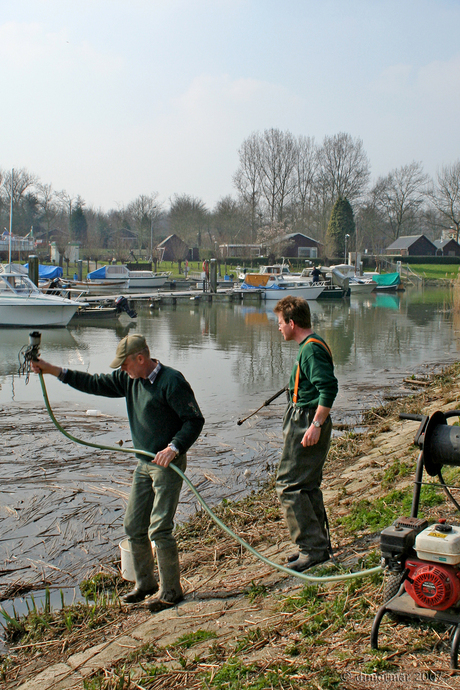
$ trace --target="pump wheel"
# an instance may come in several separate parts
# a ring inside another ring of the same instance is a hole
[[[383,594],[383,604],[387,603],[391,599],[397,594],[399,590],[403,580],[403,573],[396,572],[386,571],[385,576]],[[387,612],[388,618],[393,621],[401,621],[401,616],[393,612]]]
[[[387,602],[397,594],[401,585],[403,578],[403,573],[387,571],[385,577],[384,587],[383,594],[383,603]]]

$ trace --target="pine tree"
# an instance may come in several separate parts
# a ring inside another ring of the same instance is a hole
[[[326,252],[329,257],[343,257],[345,253],[345,238],[348,234],[347,247],[351,246],[350,242],[355,233],[355,225],[352,208],[347,198],[339,197],[333,207],[326,235]]]
[[[70,230],[72,239],[80,242],[83,244],[85,244],[87,240],[87,221],[83,209],[81,205],[77,205],[77,207],[71,211],[70,218]]]

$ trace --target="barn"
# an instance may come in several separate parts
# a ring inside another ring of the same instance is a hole
[[[301,233],[291,233],[279,238],[275,241],[271,243],[270,248],[272,252],[279,256],[294,258],[315,258],[321,255],[323,246],[321,242],[305,235]]]
[[[189,249],[186,243],[176,234],[173,234],[164,239],[157,247],[158,254],[161,261],[182,261],[188,258]]]
[[[402,236],[386,248],[385,252],[387,255],[408,256],[434,256],[437,251],[436,245],[424,235],[418,235],[414,236]]]
[[[434,243],[437,249],[436,255],[441,256],[460,256],[460,246],[458,242],[451,238],[447,239],[441,240],[435,240]]]

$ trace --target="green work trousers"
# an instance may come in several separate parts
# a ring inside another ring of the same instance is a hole
[[[135,470],[124,521],[124,528],[129,541],[150,546],[152,540],[158,549],[167,549],[177,545],[173,536],[174,518],[182,486],[182,478],[170,467],[164,468],[154,463],[140,460]],[[186,468],[186,454],[178,456],[174,461],[175,465],[184,472]]]
[[[315,446],[303,447],[301,441],[316,412],[316,408],[300,408],[290,404],[285,413],[283,421],[283,429],[284,445],[276,479],[276,489],[292,540],[298,547],[301,553],[317,557],[328,551],[328,539],[325,525],[326,519],[322,493],[320,488],[323,468],[330,445],[332,423],[329,416],[322,427],[319,441]]]

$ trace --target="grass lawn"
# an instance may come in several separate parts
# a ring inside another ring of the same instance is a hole
[[[456,279],[458,275],[459,265],[455,264],[446,264],[442,265],[432,264],[410,264],[410,268],[419,275],[427,279],[440,280],[449,280]]]

